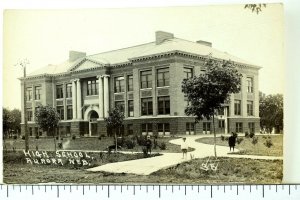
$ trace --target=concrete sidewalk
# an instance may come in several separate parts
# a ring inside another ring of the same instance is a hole
[[[200,136],[186,136],[187,140],[188,146],[194,148],[194,151],[188,153],[187,159],[182,159],[182,153],[163,153],[163,155],[149,158],[127,161],[106,164],[104,165],[88,169],[87,170],[92,172],[96,172],[100,171],[112,173],[127,173],[141,175],[148,175],[156,171],[174,166],[183,162],[189,161],[192,155],[195,158],[202,158],[210,156],[214,156],[214,145],[205,144],[194,141],[203,137],[209,137],[206,135],[202,135]],[[248,158],[255,159],[282,159],[282,157],[256,156],[254,155],[243,155],[229,154],[229,148],[224,146],[217,146],[217,156],[220,157]],[[180,139],[175,139],[170,141],[170,143],[180,145],[183,139],[179,138]],[[177,147],[180,148],[180,146]]]

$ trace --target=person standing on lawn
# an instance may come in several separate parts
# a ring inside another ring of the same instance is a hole
[[[150,135],[147,136],[146,144],[147,154],[151,154],[152,142],[150,138]]]
[[[184,159],[184,157],[187,158],[188,145],[186,141],[186,138],[184,137],[182,138],[183,140],[181,144],[181,148],[183,155],[182,159]]]
[[[232,134],[228,139],[228,143],[230,148],[230,152],[232,148],[234,152],[234,148],[236,143],[236,136],[235,138],[233,131]]]

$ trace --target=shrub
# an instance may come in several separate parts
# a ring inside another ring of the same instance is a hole
[[[21,138],[23,140],[25,140],[25,135],[22,135]]]
[[[99,135],[98,140],[101,140],[103,138],[100,136]]]
[[[39,139],[39,135],[35,135],[37,136],[34,138]]]
[[[14,139],[16,140],[18,136],[16,135],[14,135],[13,138]]]
[[[253,137],[252,140],[251,144],[252,143],[254,145],[256,145],[258,142],[258,138],[257,137]]]
[[[166,143],[165,142],[161,142],[160,145],[158,145],[161,150],[166,150]]]
[[[135,146],[135,144],[133,140],[126,140],[124,143],[127,149],[133,149]]]
[[[106,135],[105,134],[101,134],[100,137],[103,138],[101,137],[106,137]]]
[[[246,131],[245,133],[245,137],[248,138],[249,138],[249,132]]]
[[[268,148],[272,147],[273,145],[273,143],[271,139],[267,139],[264,143],[264,145]]]
[[[156,149],[158,145],[158,143],[156,139],[154,139],[153,144],[153,149]]]
[[[229,139],[229,137],[225,137],[225,141],[228,141]]]
[[[76,139],[76,135],[72,135],[72,139],[75,140]]]
[[[255,135],[254,131],[253,133],[252,131],[249,135],[250,138],[253,138]]]
[[[224,141],[225,139],[225,138],[222,134],[221,136],[221,141]]]
[[[239,144],[245,139],[241,138],[237,138],[236,142],[238,143],[236,144]]]

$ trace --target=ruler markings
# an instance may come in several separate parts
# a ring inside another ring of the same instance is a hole
[[[97,194],[98,192],[98,186],[96,184],[95,190]]]
[[[135,195],[135,186],[133,186],[133,195]]]
[[[9,189],[7,184],[7,199],[9,196]]]
[[[264,185],[262,185],[262,196],[264,199]]]
[[[171,188],[172,190],[172,194],[174,192],[174,188],[172,184]]]
[[[289,192],[289,196],[291,194],[290,185],[289,186],[289,191],[288,189]]]
[[[108,198],[110,198],[110,186],[108,184],[108,191],[107,189],[108,193]]]
[[[250,187],[250,194],[252,192],[251,189],[251,184]]]
[[[161,189],[159,184],[159,198],[161,198]],[[153,188],[154,190],[154,187]]]
[[[185,189],[185,197],[186,195],[186,185],[184,191]]]
[[[211,184],[211,199],[213,196],[213,189]]]
[[[224,184],[224,192],[225,194],[226,187]]]
[[[276,194],[277,192],[277,184],[276,186]]]
[[[82,187],[82,193],[84,196],[85,193],[84,184]]]
[[[237,195],[239,195],[238,184],[237,186]]]
[[[57,198],[59,198],[59,194],[60,190],[59,192],[59,186],[57,186]]]
[[[34,188],[32,184],[32,195],[34,195]]]

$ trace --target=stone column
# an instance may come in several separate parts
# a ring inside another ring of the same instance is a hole
[[[104,110],[103,99],[104,101],[103,96],[103,87],[102,76],[100,75],[98,76],[97,77],[99,82],[98,85],[99,83],[98,87],[99,103],[99,119],[103,119],[103,114]]]
[[[242,93],[241,105],[242,103],[241,108],[241,113],[242,117],[246,118],[247,116],[248,118],[247,111],[247,93],[248,95],[247,88],[247,74],[243,74],[242,80],[241,95]]]
[[[81,120],[82,118],[82,113],[81,109],[82,107],[82,103],[81,98],[82,100],[81,95],[81,86],[80,79],[77,79],[77,119]]]
[[[109,75],[105,75],[103,76],[104,78],[104,117],[108,117],[109,105],[109,88],[108,81]]]
[[[225,134],[228,134],[228,119],[227,108],[228,110],[227,106],[225,107],[224,108],[224,124]]]
[[[77,117],[77,111],[76,107],[77,109],[76,104],[77,104],[76,97],[76,80],[72,80],[72,103],[73,115],[73,119],[74,121]]]

